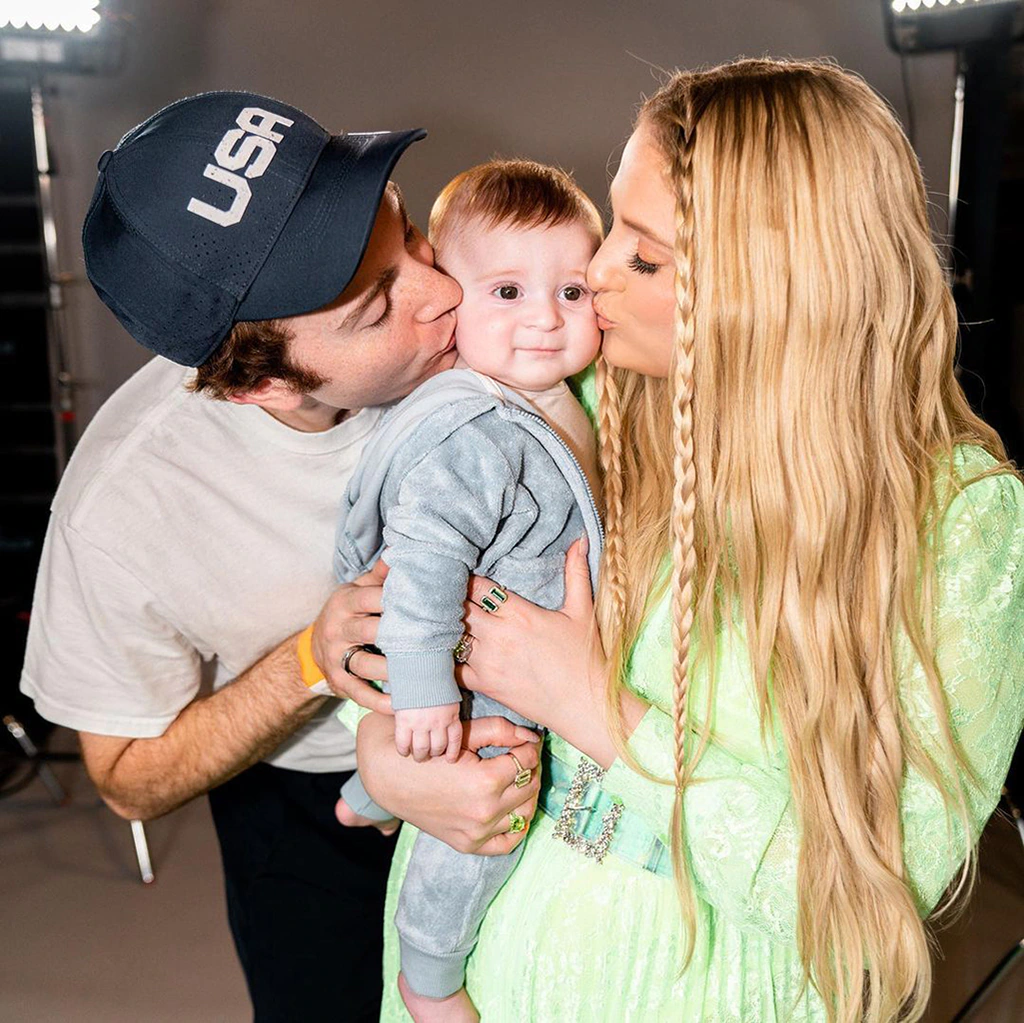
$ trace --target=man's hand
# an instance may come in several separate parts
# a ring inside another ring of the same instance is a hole
[[[448,761],[454,763],[460,754],[462,743],[462,724],[459,718],[460,703],[454,703],[425,708],[413,708],[394,711],[396,749],[401,756],[407,757],[411,754],[416,762],[422,762],[433,757],[445,755]]]
[[[510,812],[516,812],[530,821],[535,813],[540,783],[540,739],[535,733],[499,717],[478,718],[464,723],[464,746],[455,764],[436,758],[419,765],[398,755],[394,742],[394,718],[371,713],[361,720],[357,734],[357,752],[361,779],[373,800],[379,805],[460,852],[488,855],[507,854],[522,841],[527,832],[510,833]],[[509,747],[523,767],[532,771],[531,782],[519,789],[514,784],[518,768],[507,754],[481,760],[475,751],[492,745]]]
[[[366,650],[357,650],[349,659],[347,672],[343,667],[345,655],[354,646],[370,645],[375,643],[382,605],[383,583],[389,568],[380,558],[371,570],[350,583],[339,586],[324,605],[315,623],[312,638],[312,654],[336,696],[352,700],[361,706],[385,714],[391,714],[390,698],[365,680],[387,680],[386,658]]]

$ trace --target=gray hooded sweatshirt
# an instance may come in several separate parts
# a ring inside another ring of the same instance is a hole
[[[461,702],[454,676],[453,650],[463,632],[462,617],[470,573],[480,574],[549,610],[564,604],[564,565],[567,548],[585,532],[589,538],[589,569],[594,587],[604,537],[590,487],[573,453],[521,395],[472,370],[451,370],[434,377],[388,413],[369,442],[346,492],[337,533],[335,567],[339,581],[348,581],[368,570],[385,549],[390,571],[384,584],[383,613],[376,643],[388,658],[389,691],[396,710]],[[521,855],[522,845],[503,857],[462,854],[424,832],[416,838],[394,917],[399,934],[402,971],[415,992],[437,998],[449,996],[464,983],[465,962],[474,945],[486,909]],[[374,804],[355,773],[341,791],[354,811],[379,820],[391,815]],[[466,710],[471,717],[500,714],[519,724],[533,723],[481,694],[473,694]],[[478,751],[482,757],[501,755],[506,750],[492,746]]]

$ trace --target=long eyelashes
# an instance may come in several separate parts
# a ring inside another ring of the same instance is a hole
[[[640,274],[647,275],[654,274],[659,268],[659,264],[650,263],[640,258],[638,253],[635,253],[628,258],[627,263],[630,269]]]
[[[391,301],[388,295],[386,298],[386,303],[384,311],[378,320],[369,325],[370,329],[386,326],[390,318],[392,309]]]

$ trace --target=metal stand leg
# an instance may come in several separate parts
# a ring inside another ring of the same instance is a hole
[[[986,978],[978,989],[953,1019],[952,1023],[962,1023],[973,1018],[977,1010],[1009,972],[1014,965],[1024,957],[1024,938],[1000,959],[1000,961]]]
[[[68,798],[67,793],[48,765],[40,759],[38,749],[19,721],[11,715],[3,717],[3,724],[18,743],[27,759],[34,764],[38,775],[45,785],[56,805],[64,805]]]
[[[131,827],[141,879],[144,884],[154,883],[155,877],[152,867],[144,826],[142,820],[131,820]]]
[[[3,724],[18,743],[27,760],[33,765],[36,773],[43,782],[57,805],[65,805],[68,800],[68,794],[43,757],[66,759],[72,757],[77,758],[76,754],[40,754],[39,750],[18,720],[11,715],[7,715],[2,718]],[[131,820],[131,830],[141,879],[144,884],[151,884],[155,881],[144,825],[141,820]]]
[[[957,214],[957,206],[959,199],[959,186],[963,129],[966,63],[963,51],[957,51],[957,71],[954,95],[954,121],[951,145],[947,215],[947,236],[950,249],[954,246]]]

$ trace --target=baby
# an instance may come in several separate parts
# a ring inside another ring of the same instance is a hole
[[[344,497],[334,565],[340,582],[362,575],[381,554],[389,566],[377,643],[387,659],[397,749],[405,755],[458,757],[462,738],[461,710],[469,718],[498,714],[531,728],[537,725],[480,694],[463,695],[455,681],[455,664],[472,656],[471,640],[463,635],[463,606],[472,572],[498,583],[482,604],[499,615],[509,589],[550,610],[563,606],[565,551],[586,533],[593,583],[603,539],[596,505],[596,457],[592,427],[564,381],[594,360],[601,338],[584,276],[602,237],[598,210],[565,172],[528,161],[502,160],[472,168],[452,180],[434,203],[429,229],[438,264],[463,287],[456,332],[458,367],[432,378],[387,414],[369,442]],[[417,1020],[477,1018],[464,986],[465,965],[488,905],[513,868],[522,849],[497,857],[462,854],[422,832],[416,839],[397,910],[405,1003]],[[355,774],[343,788],[338,817],[351,823],[385,823],[391,815],[374,804]],[[525,785],[530,775],[513,764],[509,780]],[[523,830],[525,820],[512,813],[509,830]],[[485,758],[508,752],[494,747],[479,751]]]

